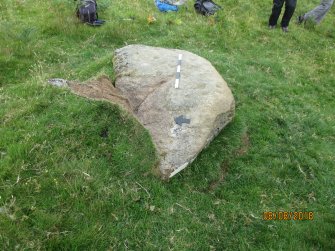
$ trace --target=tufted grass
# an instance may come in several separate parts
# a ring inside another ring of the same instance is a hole
[[[80,24],[73,15],[74,1],[49,0],[1,0],[0,8],[0,250],[7,250],[270,250],[335,250],[335,164],[334,88],[335,84],[334,7],[321,25],[297,26],[292,19],[289,34],[284,34],[278,29],[269,31],[266,26],[271,7],[271,1],[254,0],[216,1],[225,8],[215,16],[206,18],[195,14],[191,1],[177,13],[160,14],[149,0],[100,1],[100,17],[108,21],[103,27],[95,28]],[[208,59],[224,77],[233,91],[236,101],[236,115],[234,120],[200,155],[191,166],[168,182],[163,182],[151,173],[158,160],[148,133],[136,122],[116,107],[103,102],[94,102],[73,95],[65,90],[53,88],[46,84],[47,79],[56,77],[82,81],[104,75],[114,78],[112,63],[113,51],[125,45],[135,43],[188,50]],[[262,214],[267,211],[314,212],[314,221],[265,221]],[[299,2],[294,18],[319,2],[314,0],[307,3]],[[150,25],[146,21],[148,15],[154,15],[158,21]]]

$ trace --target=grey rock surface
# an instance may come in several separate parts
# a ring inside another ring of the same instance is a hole
[[[48,80],[49,84],[53,85],[57,87],[68,87],[68,85],[67,80],[58,78],[53,78],[55,79],[50,79]]]
[[[116,78],[115,86],[129,102],[130,108],[138,119],[149,132],[160,156],[160,170],[164,178],[171,177],[186,167],[233,118],[235,105],[231,91],[224,80],[208,60],[186,51],[152,47],[140,45],[130,45],[119,49],[115,52],[114,63]],[[183,55],[181,67],[181,77],[178,90],[175,86],[176,68],[179,54]]]

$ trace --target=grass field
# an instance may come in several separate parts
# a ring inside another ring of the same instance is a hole
[[[335,250],[335,73],[335,9],[333,8],[321,25],[298,26],[295,22],[296,16],[315,6],[319,0],[300,1],[287,34],[278,29],[267,30],[267,21],[271,8],[271,0],[217,0],[225,8],[213,17],[203,17],[195,13],[191,1],[177,13],[162,14],[157,11],[152,0],[99,1],[101,19],[108,20],[104,27],[94,28],[79,23],[74,16],[74,2],[70,0],[1,0],[0,5],[0,250]],[[47,80],[54,77],[83,81],[103,75],[115,78],[112,65],[113,51],[127,44],[140,44],[188,50],[208,59],[223,76],[232,90],[236,100],[236,117],[198,157],[191,166],[168,182],[159,179],[151,173],[158,160],[147,130],[112,104],[88,100],[48,85]],[[263,220],[263,211],[314,212],[314,220]],[[158,21],[150,25],[146,22],[149,15],[154,15]]]

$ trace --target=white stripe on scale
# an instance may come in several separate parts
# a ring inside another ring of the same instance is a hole
[[[181,73],[180,75],[181,70],[182,54],[179,54],[178,58],[178,62],[176,74],[175,84],[175,88],[178,89],[179,87],[180,79]]]

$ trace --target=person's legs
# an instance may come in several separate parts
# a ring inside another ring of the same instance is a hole
[[[281,26],[284,27],[288,27],[289,25],[290,20],[292,17],[296,7],[296,4],[297,0],[285,0],[285,11],[281,22]]]
[[[281,12],[281,10],[285,0],[273,0],[273,5],[272,12],[269,19],[269,26],[275,26],[277,23],[277,21]]]
[[[330,9],[333,4],[334,0],[322,0],[320,4],[317,7],[303,15],[303,20],[311,19],[318,23],[320,23]]]

